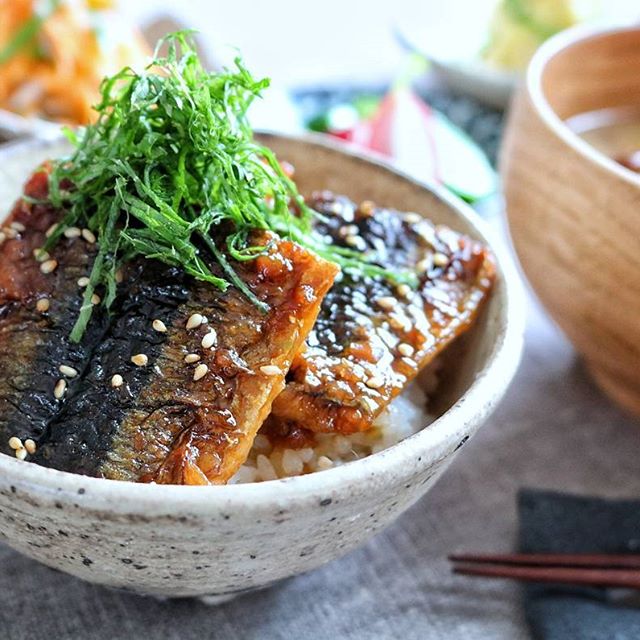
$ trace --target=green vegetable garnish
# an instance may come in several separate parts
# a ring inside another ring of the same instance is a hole
[[[274,231],[349,269],[398,282],[416,283],[414,274],[389,272],[371,263],[361,253],[331,245],[311,228],[314,212],[310,210],[270,150],[254,141],[246,116],[250,104],[270,82],[266,79],[256,81],[237,58],[234,69],[212,74],[203,69],[188,32],[179,32],[164,39],[169,52],[162,58],[157,49],[154,60],[141,75],[128,67],[102,82],[98,121],[77,134],[66,132],[76,148],[69,158],[55,162],[49,179],[49,199],[52,205],[67,212],[44,248],[51,249],[68,226],[88,227],[98,238],[98,251],[84,295],[83,305],[70,337],[79,342],[93,313],[91,299],[97,287],[104,287],[103,303],[109,308],[116,296],[116,271],[122,263],[140,256],[180,267],[197,280],[208,282],[224,291],[232,283],[260,308],[268,309],[238,276],[229,260],[252,260],[267,249],[248,245],[249,233],[254,229]],[[220,265],[224,278],[213,274],[208,266],[212,258]],[[291,214],[290,205],[295,204],[300,215]]]

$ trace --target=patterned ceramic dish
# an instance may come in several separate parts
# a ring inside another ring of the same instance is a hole
[[[301,192],[323,187],[348,195],[356,200],[371,199],[383,205],[422,212],[431,218],[489,243],[497,256],[499,276],[497,286],[477,325],[445,359],[441,385],[429,409],[440,417],[427,428],[384,451],[340,467],[303,476],[260,483],[204,487],[135,484],[92,478],[60,472],[0,455],[0,540],[30,557],[91,582],[162,596],[211,596],[222,599],[315,568],[365,542],[426,493],[468,439],[488,417],[505,392],[519,361],[523,327],[523,305],[519,283],[510,261],[475,214],[450,196],[415,182],[383,165],[323,141],[267,135],[265,140],[281,158],[294,163]],[[0,199],[7,210],[27,175],[40,160],[62,153],[62,143],[31,142],[11,146],[0,154]]]

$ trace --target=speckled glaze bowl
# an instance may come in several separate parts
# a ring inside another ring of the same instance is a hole
[[[445,194],[427,188],[379,164],[315,138],[297,139],[266,135],[265,139],[281,158],[294,163],[302,192],[324,188],[407,210],[414,210],[492,244],[497,256],[500,280],[478,324],[445,362],[442,382],[430,408],[441,417],[421,432],[388,449],[360,461],[301,477],[244,485],[197,487],[135,484],[85,477],[44,468],[0,454],[0,540],[47,565],[92,582],[160,596],[209,596],[220,599],[304,572],[342,555],[370,538],[426,493],[449,464],[455,454],[488,417],[505,392],[519,361],[523,327],[523,307],[519,282],[508,257],[492,242],[484,224],[464,205]],[[33,167],[41,160],[64,152],[62,143],[29,142],[0,152],[0,198],[6,209]]]

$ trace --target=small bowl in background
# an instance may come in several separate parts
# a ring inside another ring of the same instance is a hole
[[[488,106],[499,109],[505,109],[522,74],[514,71],[497,68],[484,61],[481,54],[488,41],[490,24],[497,0],[486,2],[470,2],[466,0],[450,0],[446,3],[425,3],[420,7],[419,18],[408,14],[397,17],[394,31],[397,40],[402,47],[428,60],[435,74],[442,83],[456,93],[469,96]]]
[[[640,415],[640,177],[586,142],[566,124],[586,114],[601,114],[640,106],[640,27],[595,29],[577,26],[554,37],[539,49],[529,66],[526,81],[516,95],[507,128],[500,161],[510,230],[522,267],[538,296],[584,358],[598,385],[621,405]]]

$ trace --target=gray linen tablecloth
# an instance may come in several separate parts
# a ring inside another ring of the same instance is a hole
[[[392,526],[361,549],[310,574],[292,579],[262,592],[242,596],[222,606],[211,607],[194,600],[163,602],[89,585],[41,566],[0,545],[0,639],[18,640],[154,638],[187,640],[208,638],[287,639],[349,639],[353,640],[510,639],[528,638],[518,586],[504,582],[467,579],[450,575],[445,557],[452,550],[510,550],[516,537],[515,497],[518,487],[527,486],[615,497],[640,495],[640,424],[612,406],[593,385],[566,341],[531,301],[525,354],[520,371],[504,403],[475,438],[468,444],[432,491]]]

